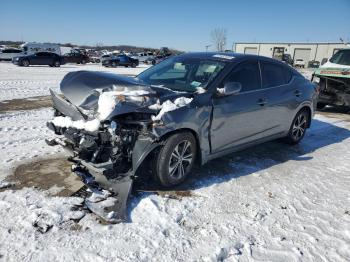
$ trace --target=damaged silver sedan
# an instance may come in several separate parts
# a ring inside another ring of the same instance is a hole
[[[170,58],[157,65],[150,68],[134,78],[130,78],[108,73],[81,71],[67,74],[61,83],[62,97],[51,91],[55,112],[55,118],[46,125],[59,136],[46,142],[50,145],[61,145],[71,153],[72,169],[92,191],[104,192],[106,203],[98,205],[93,201],[86,201],[86,206],[109,222],[117,222],[126,220],[126,203],[134,180],[141,175],[146,163],[150,166],[154,177],[162,186],[169,187],[177,185],[184,181],[190,173],[195,163],[202,165],[210,160],[241,149],[281,137],[291,144],[296,144],[304,137],[306,130],[310,125],[316,103],[317,93],[314,85],[291,67],[272,59],[257,56],[223,53],[190,53]]]

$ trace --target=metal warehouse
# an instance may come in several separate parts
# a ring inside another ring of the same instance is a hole
[[[284,54],[290,54],[294,61],[297,59],[303,59],[307,65],[309,61],[316,61],[321,62],[325,58],[329,58],[336,52],[341,49],[346,48],[346,45],[343,43],[295,43],[288,42],[280,43],[245,43],[241,42],[239,43],[235,43],[233,48],[234,52],[241,53],[262,55],[261,56],[273,57],[280,60]]]

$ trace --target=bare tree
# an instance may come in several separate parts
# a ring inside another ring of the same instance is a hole
[[[217,28],[211,31],[211,36],[213,43],[217,50],[221,52],[224,51],[226,43],[227,34],[227,30],[223,28]]]

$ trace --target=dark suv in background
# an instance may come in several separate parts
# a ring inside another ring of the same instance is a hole
[[[139,60],[133,58],[126,55],[116,55],[118,56],[113,56],[102,61],[102,65],[106,67],[113,67],[122,66],[129,67],[127,66],[135,67],[139,65]]]
[[[79,52],[71,52],[69,53],[68,53],[63,56],[65,63],[72,63],[81,64],[85,64],[89,62],[90,62],[90,60],[89,56],[83,53]]]

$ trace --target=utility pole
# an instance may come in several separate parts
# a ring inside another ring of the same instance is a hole
[[[206,45],[205,48],[206,48],[206,52],[208,52],[208,48],[212,45]]]

